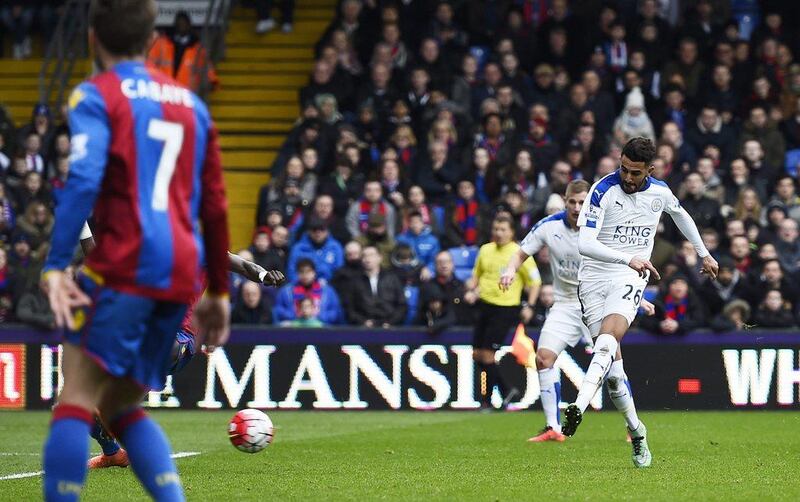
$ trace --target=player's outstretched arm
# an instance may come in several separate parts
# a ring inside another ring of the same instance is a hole
[[[676,225],[681,232],[694,247],[698,255],[703,261],[702,273],[708,275],[712,280],[716,278],[719,269],[717,261],[712,257],[703,242],[699,232],[692,218],[683,207],[678,206],[667,210]]]
[[[244,259],[228,251],[229,265],[230,270],[254,282],[261,283],[268,286],[279,286],[285,282],[285,278],[282,272],[275,270],[267,270],[257,264]]]
[[[646,277],[648,272],[652,273],[656,279],[660,279],[660,275],[650,261],[639,257],[631,256],[626,253],[613,249],[605,245],[598,240],[599,228],[584,225],[580,227],[578,244],[580,255],[588,257],[602,262],[628,265],[632,269],[638,272],[641,277]]]
[[[520,249],[510,258],[509,262],[499,280],[499,288],[503,291],[507,291],[513,282],[520,267],[529,256],[526,252]]]

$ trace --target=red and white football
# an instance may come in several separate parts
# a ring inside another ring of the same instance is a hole
[[[259,410],[253,409],[244,409],[236,413],[229,423],[229,428],[228,432],[230,441],[235,447],[241,451],[249,453],[256,453],[262,450],[272,442],[274,435],[274,429],[272,421],[266,414]]]

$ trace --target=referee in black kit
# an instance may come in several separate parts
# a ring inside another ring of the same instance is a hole
[[[536,302],[541,284],[540,274],[532,257],[527,259],[517,271],[518,280],[514,280],[507,291],[502,291],[498,286],[501,276],[511,257],[518,252],[519,246],[514,240],[514,222],[510,215],[501,212],[492,221],[492,242],[482,245],[477,256],[472,276],[467,283],[467,290],[478,295],[478,318],[474,329],[473,348],[473,357],[481,371],[481,409],[492,409],[491,397],[494,386],[498,385],[503,400],[504,406],[513,399],[518,391],[509,389],[501,376],[495,360],[495,352],[500,348],[509,332],[520,322],[520,317],[525,322],[529,321],[533,314],[533,306]],[[528,290],[528,299],[526,303],[521,302],[523,287]]]

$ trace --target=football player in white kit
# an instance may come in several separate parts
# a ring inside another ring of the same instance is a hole
[[[583,311],[583,319],[595,341],[593,357],[575,402],[565,409],[562,431],[567,436],[574,435],[586,409],[611,368],[620,343],[635,316],[650,274],[660,279],[658,272],[649,261],[661,213],[666,211],[702,259],[702,272],[715,279],[719,266],[704,245],[692,218],[682,207],[666,183],[651,177],[656,150],[652,140],[639,137],[630,140],[623,148],[618,170],[604,177],[591,187],[589,204],[584,204],[578,219],[579,233],[578,245],[582,260],[578,275],[579,285],[578,295]],[[626,414],[633,450],[632,460],[636,467],[648,467],[653,460],[646,441],[647,430],[634,414]]]
[[[567,346],[573,347],[583,339],[589,339],[589,331],[583,321],[577,292],[578,286],[578,272],[582,257],[578,251],[578,217],[589,190],[590,184],[582,179],[570,182],[566,189],[566,209],[543,219],[536,224],[522,241],[519,252],[513,256],[500,280],[500,289],[507,289],[513,280],[519,266],[530,256],[535,254],[544,246],[548,247],[550,254],[550,265],[552,270],[555,301],[548,313],[540,334],[536,356],[536,363],[539,379],[542,405],[547,425],[539,434],[528,440],[532,442],[556,441],[563,442],[566,438],[561,432],[558,407],[561,400],[559,372],[554,367],[556,359]],[[635,409],[620,355],[619,354],[607,378],[609,394],[616,407],[623,413],[635,413]],[[644,300],[642,306],[652,312],[652,305]]]

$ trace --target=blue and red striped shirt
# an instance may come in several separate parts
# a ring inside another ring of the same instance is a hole
[[[102,278],[107,287],[160,300],[188,303],[202,290],[202,268],[207,267],[209,291],[218,295],[228,292],[228,245],[227,204],[224,191],[217,134],[205,104],[195,95],[170,78],[140,62],[127,60],[79,85],[69,99],[69,124],[72,140],[69,177],[59,197],[51,250],[44,269],[64,269],[69,263],[83,224],[93,211],[95,247],[86,260],[87,266]]]

